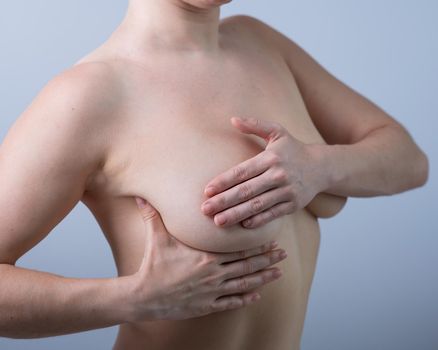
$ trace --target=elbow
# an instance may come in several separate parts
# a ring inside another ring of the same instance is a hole
[[[429,177],[429,160],[426,154],[416,143],[408,132],[402,127],[396,125],[396,130],[401,133],[406,137],[403,142],[402,152],[398,154],[398,162],[403,162],[399,170],[392,174],[387,180],[387,186],[388,191],[384,194],[391,195],[396,194],[408,190],[424,186],[427,182]]]
[[[395,178],[391,180],[392,186],[387,185],[391,190],[385,194],[392,195],[424,186],[427,182],[429,177],[429,161],[427,155],[423,151],[419,149],[411,158],[404,160],[406,167],[403,175],[398,177],[398,182]]]
[[[414,188],[423,186],[427,183],[429,176],[429,161],[427,155],[421,150],[419,150],[419,155],[418,153],[417,159],[413,168],[414,174],[413,176]]]

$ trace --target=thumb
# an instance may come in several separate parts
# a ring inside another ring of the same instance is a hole
[[[147,232],[155,233],[156,232],[161,232],[166,230],[164,224],[158,211],[148,202],[142,198],[138,197],[135,197],[137,205],[146,227]]]
[[[231,120],[232,124],[236,127],[242,132],[248,134],[254,134],[261,137],[267,141],[268,143],[274,141],[280,137],[284,135],[284,128],[278,123],[265,120],[258,119],[250,117],[249,118],[241,117],[232,117]]]

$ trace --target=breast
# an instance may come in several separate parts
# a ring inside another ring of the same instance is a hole
[[[254,156],[264,150],[263,143],[250,135],[244,135],[235,130],[231,123],[215,119],[195,122],[187,117],[184,122],[179,122],[177,127],[166,119],[152,121],[129,136],[129,142],[117,147],[117,154],[112,157],[118,160],[118,166],[110,166],[113,170],[111,176],[112,190],[123,196],[139,196],[145,198],[158,210],[169,233],[186,244],[197,249],[218,252],[228,252],[255,247],[278,237],[283,228],[285,220],[281,218],[255,229],[247,229],[238,224],[225,228],[216,227],[212,217],[204,215],[201,211],[201,205],[207,198],[203,193],[205,186],[213,177],[235,165]]]
[[[212,217],[204,215],[201,210],[201,204],[207,199],[203,193],[206,184],[219,174],[263,151],[266,145],[264,140],[254,135],[243,134],[230,124],[230,117],[241,115],[279,122],[303,143],[324,142],[309,117],[293,80],[284,78],[284,83],[280,84],[282,74],[273,78],[271,73],[260,76],[263,70],[253,68],[254,74],[241,71],[227,75],[227,79],[220,80],[221,76],[195,79],[193,75],[174,81],[176,74],[167,79],[159,78],[154,79],[154,90],[143,93],[140,88],[135,90],[137,95],[133,101],[128,101],[126,110],[121,112],[116,125],[112,126],[112,147],[104,168],[107,194],[113,197],[144,197],[158,210],[169,233],[186,244],[198,249],[216,252],[228,252],[253,248],[278,237],[286,230],[295,230],[289,216],[276,219],[259,228],[247,229],[238,224],[223,229],[215,225]]]

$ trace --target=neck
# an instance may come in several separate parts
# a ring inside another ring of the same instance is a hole
[[[122,38],[124,43],[131,46],[136,51],[146,52],[151,49],[158,50],[175,51],[206,52],[216,51],[219,47],[219,30],[220,6],[209,8],[198,8],[187,4],[180,0],[130,0],[129,6],[125,17],[121,24],[117,30],[117,35]]]

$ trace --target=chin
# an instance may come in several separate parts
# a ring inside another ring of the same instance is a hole
[[[186,3],[195,7],[206,9],[214,7],[217,7],[231,2],[233,0],[185,0]]]

